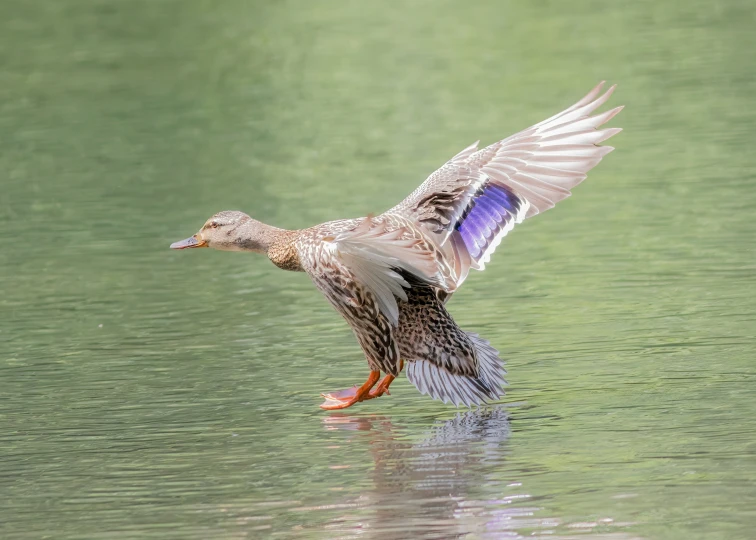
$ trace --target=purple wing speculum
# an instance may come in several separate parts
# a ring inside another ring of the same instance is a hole
[[[514,224],[517,216],[523,205],[523,200],[506,187],[499,184],[485,183],[471,199],[466,209],[455,225],[455,229],[459,232],[470,255],[476,261],[480,259],[502,231],[510,229]]]

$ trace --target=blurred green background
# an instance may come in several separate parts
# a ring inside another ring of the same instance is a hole
[[[3,538],[458,538],[547,537],[752,539],[756,521],[756,335],[755,176],[756,10],[748,0],[666,2],[354,1],[5,0],[0,5],[0,532]],[[261,257],[208,251],[170,252],[167,244],[194,233],[214,211],[237,208],[280,227],[295,228],[389,209],[456,152],[479,138],[486,145],[566,108],[603,78],[620,85],[610,104],[627,107],[611,124],[626,130],[611,141],[616,148],[564,204],[510,233],[485,273],[474,273],[448,306],[461,325],[490,339],[508,362],[510,386],[502,407],[462,414],[420,395],[403,379],[392,387],[392,395],[334,415],[318,410],[319,394],[364,380],[367,366],[348,328],[303,275],[281,272]]]

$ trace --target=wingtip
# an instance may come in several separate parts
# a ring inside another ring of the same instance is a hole
[[[618,114],[624,109],[624,105],[622,105],[614,108],[608,111],[602,119],[601,125],[607,122],[608,122]]]
[[[612,95],[617,85],[615,84],[611,86],[603,93],[599,92],[594,93],[596,89],[600,89],[604,82],[603,80],[594,90],[590,95],[592,95],[591,99],[586,102],[582,109],[587,114],[589,114],[607,102]]]
[[[595,144],[598,144],[602,142],[607,140],[622,131],[622,128],[609,128],[598,130],[601,134],[600,140],[597,140]]]
[[[577,108],[587,104],[593,101],[600,93],[602,88],[606,81],[601,81],[587,94],[571,108]]]
[[[602,97],[605,97],[605,100],[609,98],[614,92],[617,87],[617,84],[613,84],[605,91]]]

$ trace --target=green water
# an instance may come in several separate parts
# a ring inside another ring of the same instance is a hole
[[[747,539],[756,537],[756,220],[756,107],[755,13],[751,1],[418,2],[126,0],[3,1],[0,10],[0,538],[466,538]],[[319,410],[319,393],[362,382],[368,370],[350,331],[303,274],[284,273],[259,256],[207,251],[171,252],[167,244],[192,234],[214,211],[236,208],[288,229],[385,210],[395,204],[444,161],[477,138],[486,144],[535,123],[571,104],[602,78],[620,84],[611,102],[628,106],[612,124],[626,129],[611,142],[617,147],[570,199],[510,233],[485,273],[474,273],[449,306],[462,327],[487,336],[507,360],[510,384],[503,406],[464,414],[421,395],[403,378],[392,387],[392,395],[334,414]]]

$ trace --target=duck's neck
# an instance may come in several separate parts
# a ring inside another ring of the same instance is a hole
[[[237,243],[240,249],[246,251],[251,251],[264,254],[277,266],[287,270],[302,271],[298,253],[294,244],[298,231],[277,228],[255,220],[250,219],[237,228]]]
[[[236,250],[243,251],[249,251],[263,254],[267,254],[270,247],[287,231],[266,224],[250,218],[236,226],[236,228],[228,233],[232,238],[232,244]]]

